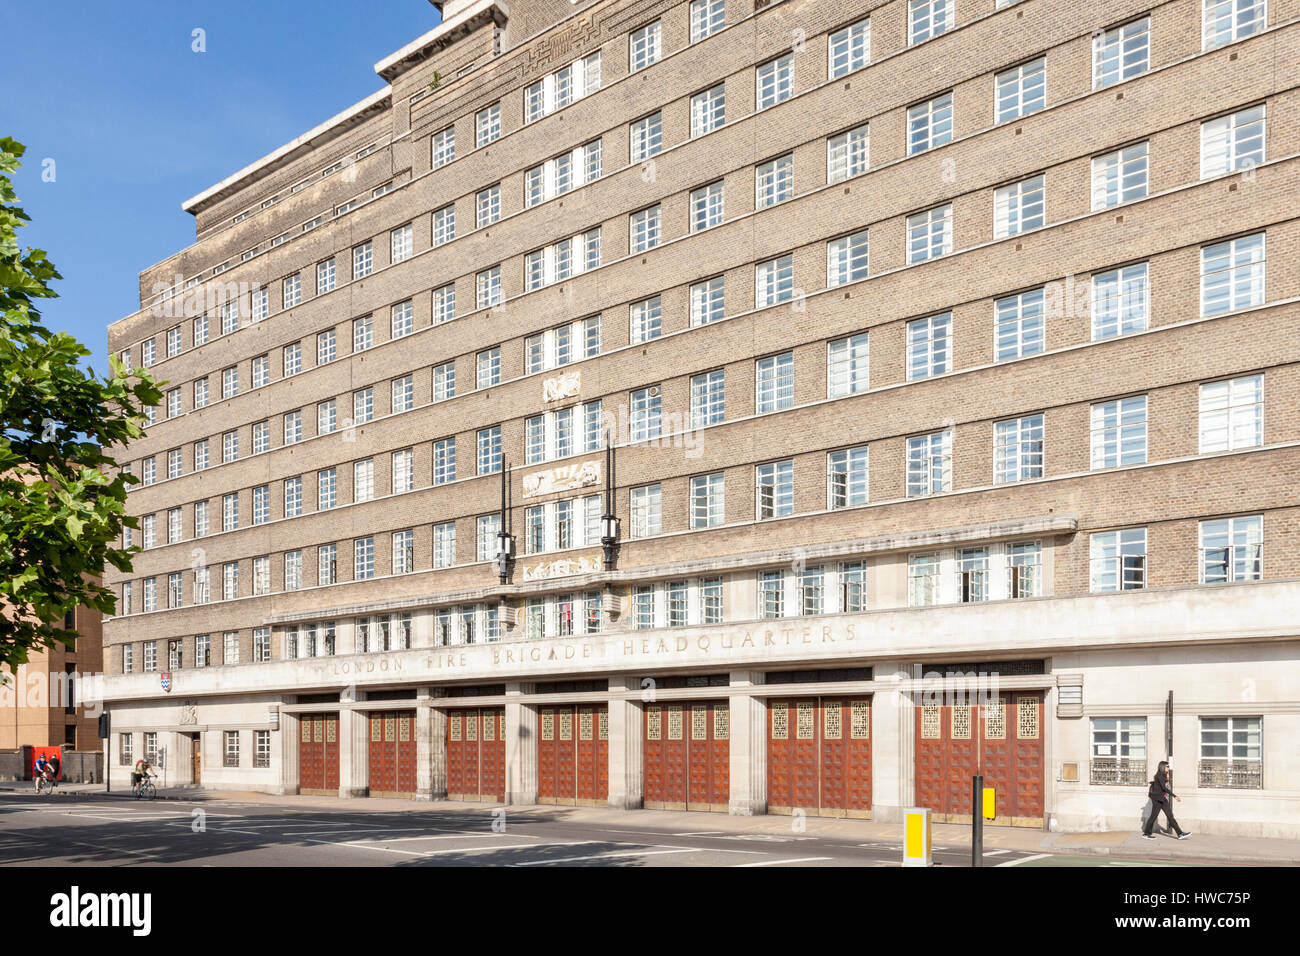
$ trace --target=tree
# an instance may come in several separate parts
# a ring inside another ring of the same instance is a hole
[[[65,615],[79,604],[108,614],[115,611],[114,593],[98,582],[105,565],[129,572],[133,551],[114,546],[125,526],[136,527],[135,519],[124,516],[127,485],[139,480],[122,472],[104,449],[121,447],[143,435],[144,407],[157,405],[162,395],[147,371],[132,372],[113,356],[105,379],[78,363],[92,352],[66,332],[52,332],[42,325],[34,301],[57,296],[48,283],[61,277],[41,249],[20,250],[16,230],[31,219],[17,204],[10,177],[19,167],[25,147],[9,137],[0,138],[0,610],[0,662],[14,669],[27,660],[30,649],[60,641],[69,645],[77,632],[63,627]]]

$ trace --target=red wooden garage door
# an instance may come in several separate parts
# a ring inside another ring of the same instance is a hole
[[[415,711],[373,712],[370,717],[369,762],[369,792],[371,796],[413,796],[416,789],[416,752]]]
[[[540,708],[538,742],[538,802],[545,804],[584,805],[604,805],[608,796],[608,707],[604,705],[549,705]]]
[[[299,720],[299,789],[302,794],[337,795],[339,786],[338,714],[302,714]]]
[[[1042,730],[1043,694],[1032,693],[1004,693],[984,706],[927,704],[916,708],[916,805],[930,808],[939,822],[970,822],[972,776],[983,773],[986,786],[995,789],[995,824],[1042,827],[1044,812],[1044,744]]]
[[[768,811],[775,813],[790,813],[796,808],[810,814],[869,818],[871,811],[871,698],[826,698],[816,697],[797,700],[776,700],[769,702],[768,729]]]
[[[647,704],[644,717],[644,806],[653,809],[728,810],[729,795],[729,709],[726,701]]]
[[[504,802],[505,782],[504,708],[452,710],[448,717],[447,742],[448,776],[448,799],[478,802]]]

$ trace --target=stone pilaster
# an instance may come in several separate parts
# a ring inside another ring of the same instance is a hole
[[[280,726],[278,731],[281,772],[279,794],[298,794],[300,790],[300,773],[299,764],[301,717],[296,713],[280,712]]]
[[[533,683],[506,683],[505,726],[505,739],[506,781],[505,804],[530,805],[536,803],[538,788],[538,711],[536,706],[525,704],[519,700],[520,696],[533,692]]]
[[[746,816],[767,813],[767,710],[766,699],[752,695],[752,688],[762,683],[763,673],[756,671],[734,671],[730,673],[729,710],[730,736],[729,746],[730,782],[729,814]]]
[[[639,683],[636,677],[618,677],[610,679],[611,698],[609,704],[608,776],[609,782],[608,805],[620,809],[640,809],[643,805],[644,742],[642,709],[638,697]],[[616,699],[614,695],[623,691],[631,693],[629,699]]]
[[[340,797],[352,797],[367,796],[369,791],[368,769],[369,722],[365,713],[343,706],[339,712],[340,772]]]
[[[872,821],[889,823],[902,822],[904,808],[913,806],[915,797],[914,774],[914,743],[915,719],[912,694],[890,689],[890,684],[895,678],[899,684],[910,676],[906,661],[886,661],[873,665],[873,677],[878,686],[873,696],[870,732],[872,753]]]

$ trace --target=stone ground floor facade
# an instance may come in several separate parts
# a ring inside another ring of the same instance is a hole
[[[764,621],[709,628],[611,632],[583,637],[399,650],[177,671],[165,683],[158,672],[105,677],[101,691],[112,719],[105,755],[113,787],[127,787],[133,760],[146,751],[156,760],[162,784],[287,793],[389,796],[512,804],[602,805],[752,813],[804,813],[898,821],[905,807],[929,806],[941,821],[968,822],[972,773],[997,790],[997,823],[1071,831],[1133,829],[1157,763],[1171,754],[1180,823],[1200,832],[1300,838],[1300,630],[1292,612],[1300,605],[1300,582],[1285,581]]]

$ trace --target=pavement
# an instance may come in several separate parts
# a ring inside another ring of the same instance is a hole
[[[0,866],[31,861],[37,845],[42,863],[80,866],[137,863],[165,865],[607,865],[897,866],[901,860],[902,825],[832,818],[767,815],[744,817],[718,813],[545,806],[500,806],[442,801],[427,803],[393,799],[286,796],[189,788],[160,791],[156,801],[140,801],[125,793],[105,793],[102,784],[64,784],[50,797],[35,797],[28,784],[0,782]],[[1137,832],[1053,833],[1035,829],[985,826],[982,857],[986,866],[1089,866],[1294,865],[1300,862],[1300,842],[1195,834],[1186,842],[1167,837],[1145,842]],[[933,824],[936,865],[970,866],[970,826]]]

